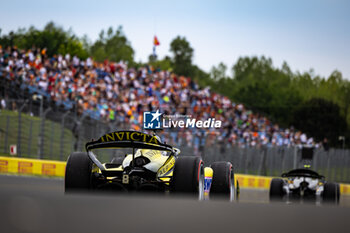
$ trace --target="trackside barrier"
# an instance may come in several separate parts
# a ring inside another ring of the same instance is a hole
[[[43,176],[64,177],[65,172],[65,168],[66,162],[47,160],[30,159],[9,157],[4,157],[0,156],[0,173],[10,174],[14,174],[35,175]],[[273,177],[260,176],[239,174],[235,174],[237,179],[239,183],[240,188],[250,188],[265,189],[269,189],[271,180]],[[346,195],[350,195],[350,184],[340,184],[340,190],[341,194]]]
[[[344,195],[350,195],[350,185],[348,184],[340,184],[340,193]]]
[[[0,173],[17,174],[31,175],[48,176],[52,176],[63,177],[65,173],[65,168],[66,162],[46,160],[30,159],[10,157],[0,157]]]
[[[237,181],[238,179],[239,185],[240,187],[245,188],[252,188],[269,189],[271,180],[274,177],[257,176],[253,175],[235,174]]]

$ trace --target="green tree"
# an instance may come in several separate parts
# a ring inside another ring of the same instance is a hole
[[[153,67],[157,69],[169,71],[173,71],[171,59],[169,56],[165,56],[162,60],[156,60],[152,54],[149,56],[149,60],[148,63],[153,66]]]
[[[207,73],[198,67],[199,66],[193,65],[192,67],[192,71],[193,73],[191,77],[197,82],[200,87],[214,87],[215,83],[210,77],[210,74]]]
[[[182,37],[178,36],[174,39],[173,39],[170,45],[170,50],[173,54],[172,60],[174,71],[177,75],[191,76],[193,75],[194,69],[192,65],[193,51],[191,47],[189,42],[187,41],[185,37]]]
[[[343,104],[344,116],[347,122],[348,126],[350,126],[350,82],[348,81],[347,81],[343,83],[341,87],[341,101]],[[349,130],[350,132],[350,129]]]
[[[304,102],[298,106],[293,115],[293,122],[296,128],[305,132],[309,136],[313,136],[318,142],[326,138],[329,140],[331,145],[335,146],[338,141],[338,136],[344,135],[346,131],[347,126],[346,122],[344,118],[340,113],[340,109],[338,105],[330,101],[320,98],[313,98],[305,102]]]
[[[219,85],[223,88],[226,88],[227,92],[226,94],[236,101],[243,103],[253,110],[268,116],[282,125],[288,126],[290,122],[291,111],[297,106],[302,99],[298,90],[292,85],[293,75],[287,63],[284,63],[281,69],[273,67],[271,59],[263,57],[245,57],[239,59],[232,69],[233,73],[233,80],[226,82],[225,86]],[[226,87],[230,85],[230,89]]]
[[[43,30],[39,30],[32,26],[27,30],[23,28],[18,29],[16,33],[12,31],[8,34],[0,37],[0,44],[5,47],[10,46],[16,46],[21,49],[40,48],[40,49],[47,48],[47,56],[52,56],[59,53],[64,54],[68,53],[72,55],[76,55],[81,58],[85,59],[88,55],[88,51],[82,47],[83,45],[79,38],[76,37],[71,30],[65,31],[62,27],[58,26],[53,22],[48,22]]]
[[[215,80],[216,81],[220,80],[221,79],[227,78],[226,74],[227,68],[227,67],[224,63],[220,62],[217,67],[213,66],[210,73],[211,78]]]
[[[99,39],[91,46],[91,54],[97,61],[101,62],[107,59],[113,61],[117,62],[121,61],[125,61],[132,65],[134,62],[134,51],[130,43],[124,33],[120,25],[115,32],[112,27],[108,28],[107,33],[102,30],[99,35]]]

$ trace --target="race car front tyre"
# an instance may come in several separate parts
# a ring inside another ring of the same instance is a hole
[[[272,180],[270,186],[270,193],[269,191],[270,200],[282,200],[284,194],[283,185],[284,183],[282,179],[275,178],[273,179]]]
[[[80,191],[89,189],[91,185],[91,175],[92,163],[88,157],[87,153],[79,152],[73,152],[68,158],[66,166],[65,179],[65,191]]]
[[[236,192],[234,182],[234,173],[232,165],[230,162],[215,162],[211,164],[211,168],[213,169],[213,177],[212,184],[210,190],[210,198],[223,198],[227,199],[231,201],[235,200],[236,194]]]
[[[331,203],[337,203],[339,202],[340,192],[339,184],[331,182],[328,182],[324,184],[323,199],[323,201]]]
[[[173,192],[179,194],[185,194],[195,196],[200,200],[204,199],[204,165],[202,160],[200,157],[190,156],[184,156],[177,158],[174,167],[173,175],[171,183],[171,187]]]

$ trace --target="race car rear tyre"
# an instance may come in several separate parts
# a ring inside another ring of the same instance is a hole
[[[337,184],[337,201],[339,204],[340,196],[340,186],[337,182],[336,186]]]
[[[196,196],[200,200],[204,199],[204,163],[200,157],[190,156],[185,156],[177,158],[174,166],[173,177],[171,183],[171,187],[173,192],[175,193],[188,194]]]
[[[235,200],[236,193],[234,182],[234,173],[232,165],[230,162],[215,162],[211,164],[211,168],[213,169],[213,177],[212,184],[210,190],[210,198],[223,198],[227,199],[231,201]]]
[[[92,163],[88,157],[87,153],[79,152],[73,152],[68,158],[66,167],[65,178],[65,191],[73,191],[86,190],[90,188],[91,184],[91,175]]]
[[[324,184],[323,199],[326,202],[333,203],[337,203],[339,202],[340,192],[339,184],[331,182],[328,182]]]
[[[269,191],[270,200],[282,200],[284,194],[283,185],[284,183],[282,179],[275,178],[273,179],[272,180],[270,186],[270,193]]]

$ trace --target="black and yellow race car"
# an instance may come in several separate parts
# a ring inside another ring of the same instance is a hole
[[[169,193],[175,193],[190,194],[204,200],[206,196],[215,197],[224,197],[232,201],[236,199],[238,195],[238,182],[235,178],[232,164],[228,162],[215,162],[209,167],[205,167],[202,159],[197,156],[188,156],[180,155],[180,150],[165,143],[162,143],[158,136],[136,131],[116,131],[104,135],[97,140],[86,143],[86,152],[74,152],[68,157],[65,176],[65,191],[100,190],[114,190],[123,192],[144,191],[157,191]],[[124,152],[126,149],[130,152],[114,158],[109,162],[105,163],[100,162],[96,154],[100,149],[120,150]]]

